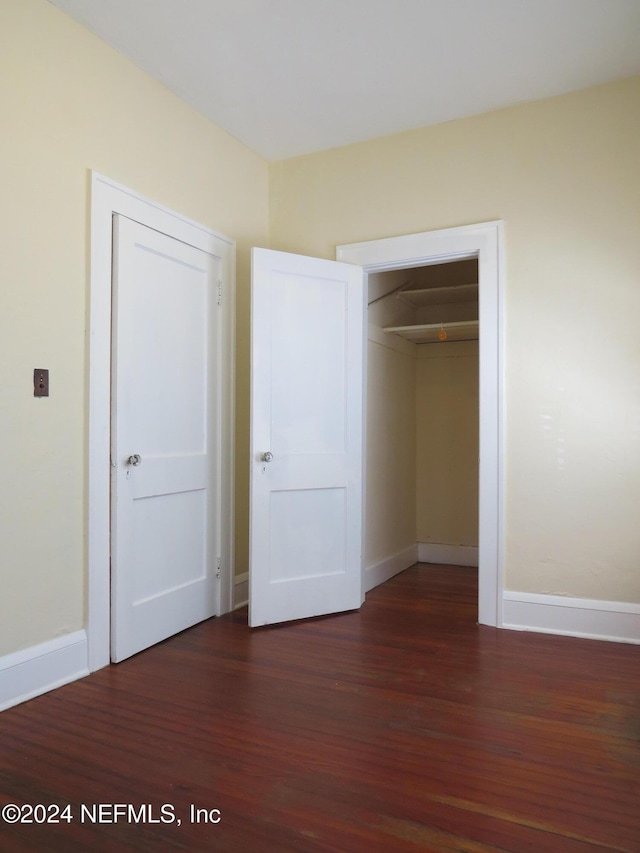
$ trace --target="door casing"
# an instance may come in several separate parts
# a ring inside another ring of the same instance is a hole
[[[504,588],[503,572],[504,550],[504,425],[505,411],[504,388],[504,226],[502,220],[338,246],[336,259],[363,267],[365,278],[364,312],[367,311],[367,274],[455,261],[477,257],[479,268],[479,361],[480,401],[479,410],[479,566],[478,622],[502,628]],[[363,522],[362,565],[364,590],[366,519],[366,419],[364,417],[363,454]],[[363,339],[363,395],[365,410],[367,403],[367,324],[365,316]]]
[[[235,242],[96,173],[91,173],[91,236],[89,322],[89,403],[87,513],[87,552],[88,576],[87,615],[88,669],[92,672],[110,663],[110,482],[112,223],[113,214],[120,214],[219,257],[221,262],[221,335],[220,348],[221,420],[220,426],[222,469],[219,483],[221,512],[220,541],[221,550],[219,615],[232,609],[234,562],[233,536],[234,532],[235,328]]]

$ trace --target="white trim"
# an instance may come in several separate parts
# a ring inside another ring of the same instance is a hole
[[[572,598],[555,595],[547,595],[510,591],[504,591],[504,628],[610,641],[640,644],[640,605],[622,602]]]
[[[80,630],[0,658],[0,711],[18,704],[85,676],[89,674],[87,663],[87,638],[84,630]]]
[[[418,548],[418,561],[429,563],[461,566],[478,567],[478,547],[433,543],[427,543],[419,542],[417,546]]]
[[[388,558],[366,568],[364,574],[364,591],[367,592],[413,565],[417,562],[417,546],[414,545]]]
[[[239,575],[236,575],[234,579],[234,587],[233,610],[237,610],[249,605],[248,604],[249,592],[249,576],[248,571]]]
[[[336,250],[336,259],[362,266],[366,276],[371,273],[479,257],[479,310],[480,326],[479,349],[480,376],[479,555],[479,588],[478,605],[479,623],[502,627],[504,540],[504,435],[505,413],[504,384],[505,361],[504,356],[504,293],[505,289],[504,228],[502,221],[485,223],[340,246]]]
[[[221,458],[222,462],[221,576],[220,580],[219,615],[232,609],[232,580],[234,569],[233,536],[235,369],[235,242],[96,173],[91,173],[91,232],[89,333],[88,519],[87,523],[88,599],[87,637],[89,670],[93,671],[109,664],[110,613],[109,524],[110,394],[111,338],[111,285],[112,215],[117,213],[221,257],[224,283],[221,354],[224,367],[221,407],[223,413]]]

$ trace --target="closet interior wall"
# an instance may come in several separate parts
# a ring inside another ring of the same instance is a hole
[[[368,345],[366,522],[365,565],[368,569],[413,553],[426,561],[445,562],[441,559],[429,559],[429,554],[451,554],[450,562],[473,563],[478,544],[478,412],[479,408],[478,351],[477,259],[369,275]],[[427,328],[426,336],[432,343],[414,343],[416,325]],[[388,327],[412,329],[407,338],[401,333],[383,331]]]

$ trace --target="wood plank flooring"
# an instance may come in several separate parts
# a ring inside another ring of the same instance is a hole
[[[245,611],[210,620],[133,658],[0,714],[0,804],[70,806],[71,823],[15,825],[0,821],[0,849],[3,853],[75,851],[241,851],[245,853],[396,851],[445,851],[449,853],[596,853],[600,851],[640,852],[640,647],[498,630],[476,625],[477,578],[474,569],[418,565],[368,594],[362,611],[255,631],[247,629]],[[111,805],[131,803],[147,822],[129,823]],[[192,806],[204,810],[219,823],[191,822]],[[94,806],[106,803],[100,823]]]

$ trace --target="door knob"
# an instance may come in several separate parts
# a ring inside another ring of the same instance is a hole
[[[267,463],[272,461],[274,457],[272,452],[267,451],[261,454],[261,461],[266,462],[268,462]]]
[[[127,464],[136,467],[140,465],[142,460],[140,454],[134,454],[129,456],[127,460]]]

